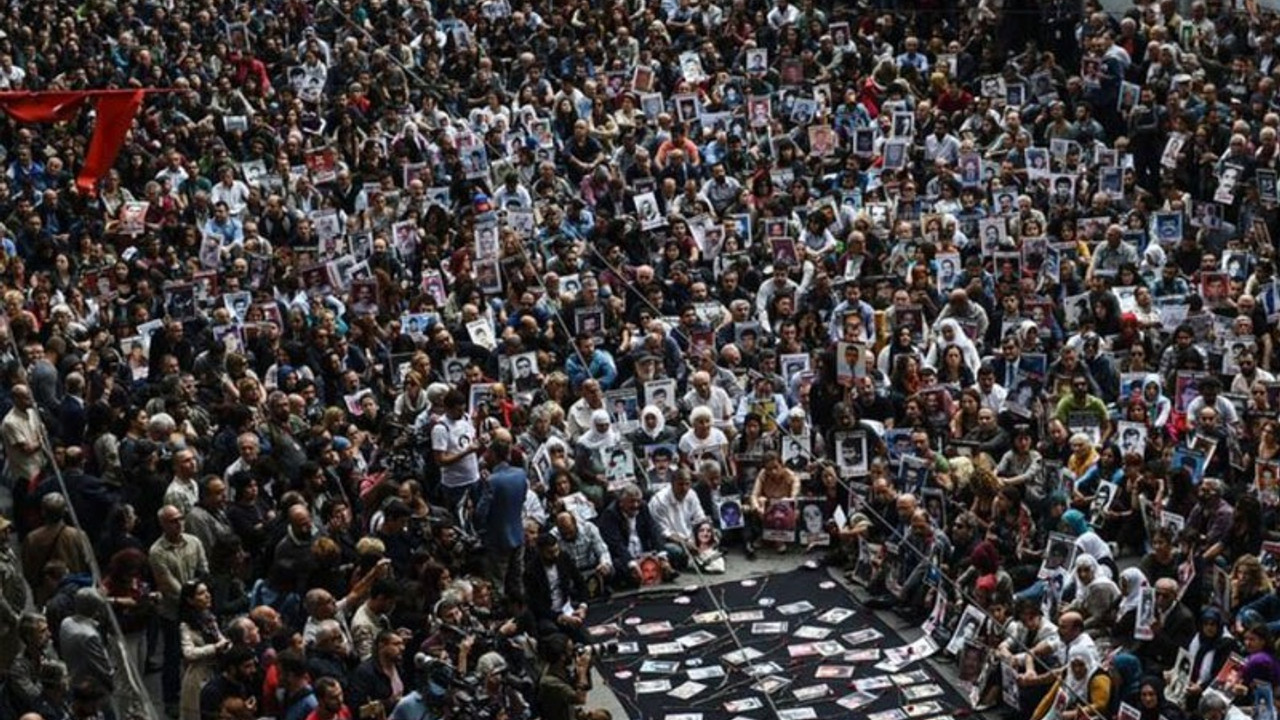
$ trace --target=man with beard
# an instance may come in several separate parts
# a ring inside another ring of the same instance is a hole
[[[547,531],[540,534],[537,541],[536,554],[527,565],[524,574],[524,583],[528,607],[537,616],[539,635],[545,636],[561,632],[572,637],[585,638],[586,596],[586,583],[571,558],[561,552],[559,540],[554,533]],[[573,611],[565,612],[565,606],[573,606]]]
[[[211,720],[217,718],[225,700],[234,697],[244,700],[247,706],[252,709],[257,707],[257,700],[253,685],[259,670],[254,650],[248,647],[232,647],[219,658],[220,673],[205,683],[200,692],[200,712],[202,720]]]
[[[278,390],[269,395],[267,401],[268,419],[259,429],[259,435],[269,442],[270,454],[279,473],[290,480],[298,478],[303,464],[307,459],[306,453],[295,429],[294,418],[290,411],[288,395]]]

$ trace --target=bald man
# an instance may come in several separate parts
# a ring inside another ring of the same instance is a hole
[[[4,471],[5,484],[10,488],[18,481],[25,481],[39,473],[44,467],[46,460],[42,449],[45,435],[36,410],[33,394],[27,385],[19,384],[12,388],[13,407],[0,423],[0,438],[3,442],[6,459]]]
[[[1154,585],[1155,605],[1155,616],[1151,628],[1154,638],[1141,644],[1135,653],[1149,669],[1167,670],[1173,667],[1179,649],[1187,645],[1197,631],[1195,618],[1191,611],[1178,599],[1179,583],[1173,578],[1160,578]]]

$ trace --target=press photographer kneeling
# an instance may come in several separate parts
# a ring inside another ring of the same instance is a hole
[[[598,708],[589,710],[582,707],[592,686],[590,670],[595,651],[587,645],[575,651],[575,643],[564,634],[553,634],[542,639],[539,643],[539,653],[545,664],[538,686],[537,702],[542,720],[611,720],[612,716],[607,710]]]

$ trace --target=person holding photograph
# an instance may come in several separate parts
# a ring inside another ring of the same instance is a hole
[[[1083,720],[1104,715],[1110,706],[1112,695],[1111,677],[1100,661],[1097,649],[1088,645],[1079,645],[1069,651],[1067,666],[1062,675],[1047,692],[1031,716],[1032,720],[1044,720],[1051,717],[1060,720]]]
[[[624,589],[639,587],[643,579],[641,564],[642,556],[651,555],[657,558],[664,579],[673,579],[679,575],[669,560],[659,528],[643,498],[643,493],[635,483],[627,483],[617,491],[615,500],[601,512],[596,523],[607,546],[615,569],[614,580],[615,588]]]
[[[673,567],[679,570],[686,569],[691,556],[698,553],[694,528],[707,519],[696,493],[691,492],[693,482],[692,473],[687,469],[682,468],[671,483],[655,492],[649,500],[650,512],[664,541],[664,548]]]
[[[800,494],[800,479],[782,463],[780,456],[773,452],[768,452],[764,457],[749,496],[746,509],[747,519],[747,537],[746,552],[748,559],[754,559],[756,551],[755,539],[760,536],[765,512],[772,501],[784,499],[795,499]],[[778,553],[786,553],[786,544],[779,542],[773,542],[772,547]]]

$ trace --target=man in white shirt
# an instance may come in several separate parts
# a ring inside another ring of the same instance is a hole
[[[682,468],[672,483],[656,492],[649,501],[649,510],[664,543],[672,565],[679,570],[687,566],[689,554],[694,542],[693,528],[707,518],[696,494],[691,492],[692,476],[687,468]]]
[[[433,427],[431,433],[431,445],[441,473],[441,481],[449,507],[453,507],[479,482],[479,470],[477,456],[484,448],[471,421],[466,415],[467,400],[459,390],[449,390],[443,401],[445,413]]]
[[[184,515],[190,513],[199,499],[199,486],[196,480],[198,469],[198,464],[195,452],[186,448],[175,453],[173,458],[174,476],[167,488],[164,497],[164,504],[177,507]]]
[[[175,150],[168,154],[168,164],[155,175],[156,181],[169,181],[169,193],[173,198],[178,198],[180,194],[180,185],[191,177],[183,164],[183,156]]]
[[[713,425],[732,437],[734,430],[733,422],[735,406],[725,389],[712,384],[710,373],[700,370],[691,375],[689,389],[682,399],[687,408],[706,407],[712,411]]]
[[[231,166],[225,166],[219,171],[220,181],[210,190],[210,200],[215,205],[220,202],[226,203],[229,213],[234,217],[238,219],[242,217],[245,211],[250,194],[249,188],[240,180],[235,178],[234,171]]]
[[[44,431],[35,408],[33,395],[28,385],[20,384],[12,388],[13,407],[0,424],[0,436],[3,440],[6,460],[4,474],[10,484],[27,481],[43,469],[45,462],[43,451]]]
[[[800,15],[799,9],[792,5],[786,0],[779,0],[777,4],[767,15],[767,21],[774,30],[781,30],[784,26],[791,25],[795,25],[799,19]]]

